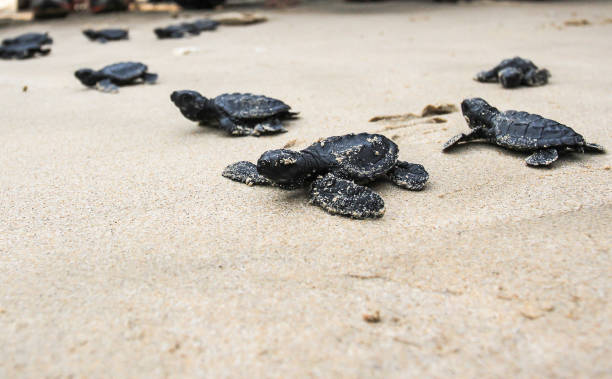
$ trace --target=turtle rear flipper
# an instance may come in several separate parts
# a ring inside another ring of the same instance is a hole
[[[368,218],[378,218],[383,216],[385,211],[383,199],[376,193],[367,187],[356,184],[352,181],[339,178],[331,173],[329,173],[324,176],[317,178],[312,184],[310,192],[310,202],[321,207],[330,213],[346,216],[359,219]]]
[[[288,132],[286,131],[288,130],[284,128],[280,120],[276,119],[269,120],[263,121],[255,125],[253,131],[252,135],[272,134]]]
[[[105,79],[96,83],[96,89],[106,93],[116,93],[119,91],[119,87],[117,85],[113,84],[111,80],[109,79]]]
[[[461,133],[456,135],[446,142],[443,146],[442,150],[445,151],[456,145],[461,142],[466,142],[482,138],[482,136],[479,129],[473,129],[468,133]]]
[[[532,166],[545,166],[549,165],[558,159],[559,155],[557,149],[553,148],[548,148],[550,149],[545,149],[539,150],[533,153],[533,154],[526,158],[526,164]]]
[[[605,152],[605,148],[602,146],[597,144],[591,143],[585,143],[583,147],[585,149],[583,150],[594,152],[604,153]]]
[[[144,83],[151,84],[157,83],[156,82],[158,78],[158,74],[152,73],[145,73],[143,76]]]
[[[222,171],[222,176],[238,182],[244,183],[250,186],[257,185],[267,185],[271,182],[266,178],[258,173],[256,165],[250,162],[246,161],[241,161],[229,165]]]
[[[410,190],[422,190],[427,182],[429,175],[422,165],[402,161],[398,161],[395,165],[387,174],[388,178],[395,184],[400,187]]]

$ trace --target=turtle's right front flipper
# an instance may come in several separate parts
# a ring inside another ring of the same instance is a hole
[[[493,83],[498,81],[497,71],[495,70],[489,70],[487,71],[482,71],[478,73],[474,79],[475,80],[480,82],[484,82]]]
[[[398,160],[393,168],[387,173],[387,177],[396,185],[405,189],[418,191],[423,189],[429,177],[428,173],[422,165],[418,164],[410,163]]]
[[[383,216],[385,211],[383,199],[376,193],[367,187],[359,185],[351,181],[340,178],[331,173],[329,173],[324,176],[317,178],[312,184],[310,192],[310,202],[321,207],[330,213],[359,219],[370,218],[378,218]]]
[[[250,162],[246,161],[241,161],[229,165],[222,171],[222,176],[238,182],[244,183],[250,186],[257,185],[267,185],[272,183],[268,179],[258,173],[256,165]]]
[[[526,158],[526,164],[532,166],[547,166],[557,160],[559,156],[557,149],[553,148],[548,148],[550,149],[545,149],[539,150],[533,153],[533,154]]]
[[[468,133],[461,133],[456,135],[446,142],[443,146],[443,151],[446,151],[457,144],[461,142],[467,142],[472,141],[478,139],[484,138],[481,132],[481,129],[473,129]]]

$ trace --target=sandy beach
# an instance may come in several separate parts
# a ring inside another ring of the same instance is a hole
[[[612,232],[612,134],[610,120],[612,113],[612,1],[434,3],[417,1],[359,4],[323,1],[267,13],[269,22],[247,27],[226,27],[189,39],[157,41],[151,29],[181,21],[162,13],[85,16],[0,28],[0,39],[31,31],[48,31],[54,40],[50,56],[23,61],[0,61],[0,278],[0,377],[363,377],[610,377],[612,373]],[[527,168],[524,155],[477,142],[442,154],[442,143],[468,128],[460,112],[442,116],[447,123],[414,123],[381,132],[399,144],[401,160],[424,164],[431,177],[423,192],[406,191],[385,182],[373,185],[385,200],[386,214],[379,220],[353,220],[328,214],[309,203],[306,191],[286,191],[269,187],[250,187],[221,177],[224,166],[239,160],[256,161],[260,154],[296,139],[295,148],[304,148],[321,137],[356,132],[379,132],[393,123],[368,123],[371,116],[421,111],[427,104],[454,103],[479,95],[502,110],[515,109],[537,113],[571,126],[588,140],[606,146],[608,154],[569,154],[547,169]],[[233,138],[185,119],[168,99],[171,91],[191,88],[211,97],[226,92],[254,92],[282,99],[302,116],[288,125],[288,133],[273,136]],[[74,70],[129,60],[143,61],[160,77],[157,85],[124,87],[114,96],[85,88],[73,77]],[[475,73],[519,54],[550,70],[553,76],[548,86],[511,90],[471,80]],[[129,27],[131,41],[99,44],[86,41],[80,29],[106,26]],[[564,25],[565,20],[589,19],[589,26]],[[186,56],[172,53],[183,46],[200,49]],[[363,316],[380,312],[379,323],[366,323]]]

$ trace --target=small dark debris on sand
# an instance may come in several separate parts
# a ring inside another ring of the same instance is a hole
[[[347,274],[348,277],[364,280],[375,279],[382,279],[382,276],[376,274],[372,275],[351,274],[350,274]]]
[[[363,320],[369,323],[379,323],[381,320],[380,312],[378,311],[377,311],[372,314],[363,314]]]
[[[431,118],[415,120],[407,124],[393,125],[388,125],[379,130],[380,132],[385,131],[399,129],[413,126],[421,124],[435,124],[446,123],[447,121],[446,119],[439,117],[434,117],[432,118]]]
[[[426,117],[434,115],[442,115],[457,112],[458,108],[453,104],[442,104],[438,105],[427,105],[421,113],[421,117]]]
[[[24,85],[22,89],[22,92],[27,92],[28,90],[28,86],[26,85]]]
[[[210,18],[216,21],[223,25],[249,25],[263,22],[267,21],[267,17],[261,14],[252,12],[225,12],[227,13],[216,14]]]
[[[431,105],[427,105],[422,111],[420,115],[412,113],[401,114],[397,115],[386,115],[376,116],[370,119],[369,122],[388,121],[404,121],[436,115],[440,115],[452,113],[458,111],[458,108],[454,104],[446,103],[448,104]]]
[[[586,26],[591,25],[591,22],[589,20],[585,19],[572,19],[564,22],[564,25],[567,26]]]
[[[440,117],[435,117],[430,120],[434,123],[445,123],[448,121],[444,118]]]

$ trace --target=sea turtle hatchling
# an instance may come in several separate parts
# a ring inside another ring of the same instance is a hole
[[[219,22],[209,19],[201,19],[193,22],[177,24],[161,28],[155,28],[154,32],[159,39],[178,38],[184,37],[186,33],[192,35],[198,35],[204,31],[213,31],[217,29]]]
[[[175,91],[171,94],[171,100],[180,110],[185,117],[190,120],[200,122],[200,125],[214,125],[233,136],[241,136],[250,135],[255,136],[287,132],[282,123],[283,120],[297,118],[297,113],[290,111],[291,107],[280,100],[260,95],[255,95],[248,93],[239,93],[223,94],[211,99],[206,98],[196,91],[187,90]]]
[[[88,68],[80,69],[75,72],[75,76],[86,86],[91,87],[95,86],[99,91],[110,93],[118,92],[118,86],[122,86],[136,83],[141,80],[145,83],[152,84],[156,82],[158,75],[153,73],[149,73],[146,65],[138,62],[122,62],[109,65],[97,71]]]
[[[3,39],[0,49],[0,58],[5,59],[25,59],[34,57],[36,54],[45,55],[49,54],[51,48],[45,48],[42,46],[54,43],[47,33],[26,33],[14,38]]]
[[[105,29],[97,30],[87,29],[83,31],[84,35],[92,41],[96,41],[101,43],[105,43],[109,41],[127,40],[129,37],[128,30],[124,29]]]
[[[379,179],[386,179],[403,188],[411,190],[422,190],[429,176],[422,165],[398,160],[398,146],[384,135],[361,133],[330,137],[321,140],[300,151],[284,149],[266,151],[259,159],[256,166],[252,163],[245,161],[238,162],[226,167],[222,175],[230,179],[250,185],[275,185],[285,189],[293,189],[310,186],[310,202],[321,207],[330,213],[359,219],[382,217],[385,211],[383,199],[375,192],[363,184]]]
[[[466,142],[476,140],[483,140],[512,150],[523,151],[533,153],[525,160],[529,166],[547,166],[558,159],[559,153],[567,150],[580,151],[604,152],[604,148],[599,145],[586,142],[582,136],[569,127],[536,114],[512,110],[501,112],[481,98],[465,99],[461,105],[463,114],[471,130],[469,133],[462,133],[455,136],[443,145],[444,152],[461,142]]]
[[[526,86],[539,86],[547,84],[548,80],[551,75],[547,69],[539,69],[532,61],[518,57],[504,60],[492,69],[487,71],[481,71],[476,75],[475,80],[482,82],[500,82],[504,88],[514,88],[521,85]]]

